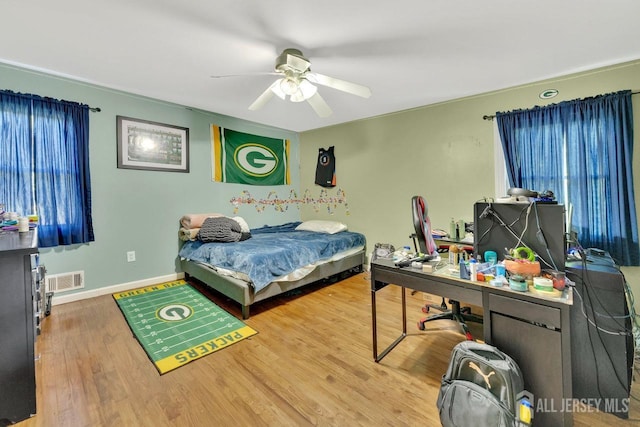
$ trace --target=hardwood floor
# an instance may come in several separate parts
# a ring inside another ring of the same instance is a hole
[[[313,286],[299,293],[269,300],[252,307],[252,317],[245,322],[258,331],[257,335],[161,376],[132,335],[112,296],[104,296],[53,307],[51,316],[45,319],[42,334],[37,341],[37,416],[19,423],[18,427],[61,426],[283,426],[440,426],[435,404],[442,375],[446,369],[452,347],[464,338],[453,321],[427,322],[427,331],[419,331],[415,325],[422,316],[423,295],[419,293],[408,297],[409,336],[379,363],[372,361],[371,313],[369,277],[364,273],[333,284]],[[397,337],[400,329],[399,288],[391,285],[378,293],[379,345],[385,347]],[[640,426],[640,387],[634,383],[630,421],[602,413],[575,413],[575,426]],[[217,294],[207,292],[216,303],[239,317],[240,307]],[[481,328],[471,330],[481,337]]]

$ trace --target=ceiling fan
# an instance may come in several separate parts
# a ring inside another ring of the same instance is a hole
[[[311,62],[297,49],[287,48],[275,60],[275,73],[268,73],[281,76],[275,81],[249,106],[249,110],[257,110],[261,108],[275,95],[284,100],[288,97],[291,102],[300,102],[307,101],[320,117],[327,117],[332,114],[332,110],[318,92],[318,88],[314,84],[325,86],[366,98],[371,97],[371,92],[368,87],[316,73],[311,71]]]

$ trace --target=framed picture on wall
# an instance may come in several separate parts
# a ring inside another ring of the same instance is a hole
[[[181,172],[189,172],[189,129],[150,121],[121,116],[117,116],[117,168]]]

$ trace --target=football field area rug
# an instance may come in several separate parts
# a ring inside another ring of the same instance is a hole
[[[153,363],[161,374],[171,371],[192,361],[215,352],[258,333],[215,304],[183,280],[179,280],[112,294],[128,323],[131,330]]]

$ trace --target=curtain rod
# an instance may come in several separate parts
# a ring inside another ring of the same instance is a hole
[[[483,115],[483,120],[493,120],[495,117],[495,115]],[[631,96],[632,95],[640,94],[640,91],[633,91],[635,92],[631,92]]]
[[[54,100],[55,101],[62,102],[70,104],[82,105],[86,105],[91,112],[101,112],[101,108],[99,107],[92,107],[86,104],[83,104],[75,101],[61,100],[57,100],[54,98],[48,97],[44,97],[44,99]]]
[[[0,91],[13,96],[17,96],[28,99],[41,99],[48,100],[65,103],[79,105],[86,105],[90,111],[95,112],[101,112],[101,108],[97,107],[93,107],[73,101],[62,100],[58,100],[54,98],[50,97],[44,97],[39,95],[29,94],[22,93],[9,90],[0,90]]]

